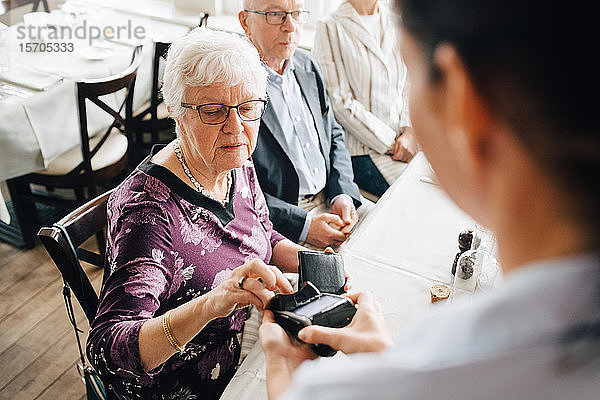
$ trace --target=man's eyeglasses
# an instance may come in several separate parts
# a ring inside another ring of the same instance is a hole
[[[202,122],[208,125],[218,125],[225,122],[229,115],[231,109],[235,109],[241,120],[246,122],[255,121],[261,118],[266,108],[267,101],[262,99],[256,99],[243,102],[235,106],[231,106],[218,103],[209,103],[198,105],[194,105],[187,103],[181,103],[181,107],[197,110],[199,116]]]
[[[264,15],[266,19],[267,24],[274,25],[280,25],[284,23],[289,15],[298,23],[307,23],[310,11],[306,10],[282,11],[263,11],[251,10],[245,9],[244,11],[252,13]]]

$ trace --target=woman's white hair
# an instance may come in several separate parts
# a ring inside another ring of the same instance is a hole
[[[236,34],[213,30],[208,28],[198,27],[172,43],[168,51],[163,81],[162,93],[166,105],[170,110],[170,114],[174,119],[181,120],[185,111],[181,104],[184,99],[185,89],[189,87],[199,87],[220,84],[229,87],[237,86],[243,84],[257,88],[259,96],[266,98],[267,71],[261,62],[260,57],[256,49],[247,38]]]

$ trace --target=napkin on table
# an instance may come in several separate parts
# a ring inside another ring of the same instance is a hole
[[[18,68],[13,68],[13,69],[0,73],[0,80],[4,81],[29,89],[37,91],[43,91],[62,80],[61,76],[46,74],[28,69]]]

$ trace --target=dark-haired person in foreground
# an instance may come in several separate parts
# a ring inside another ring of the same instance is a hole
[[[458,302],[437,308],[406,328],[402,336],[392,343],[377,302],[366,292],[352,297],[359,307],[352,324],[342,329],[305,328],[298,336],[307,343],[325,343],[352,355],[349,359],[328,359],[314,365],[306,347],[293,344],[267,311],[261,329],[261,342],[267,360],[267,383],[270,399],[598,399],[600,395],[600,166],[600,120],[597,116],[597,68],[589,59],[589,50],[597,45],[597,21],[583,1],[543,2],[460,0],[399,0],[401,50],[409,70],[411,117],[415,133],[445,190],[460,207],[496,233],[505,280],[496,290],[469,303]]]

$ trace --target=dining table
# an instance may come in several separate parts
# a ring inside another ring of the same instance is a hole
[[[80,144],[79,120],[77,102],[77,81],[110,76],[125,69],[131,61],[134,48],[138,45],[143,45],[143,61],[138,71],[134,93],[133,110],[141,109],[150,100],[153,47],[153,41],[171,41],[189,32],[193,25],[179,20],[158,19],[148,15],[127,12],[92,2],[69,0],[50,13],[32,13],[24,15],[24,21],[0,30],[0,144],[0,182],[30,173],[46,169],[51,162],[64,152]],[[90,136],[101,132],[112,123],[111,117],[99,108],[88,107],[87,123]],[[9,223],[10,217],[4,200],[0,192],[0,222]],[[109,105],[118,105],[123,91],[106,100]]]
[[[239,21],[237,13],[242,9],[242,2],[237,0],[223,0],[223,9],[217,10],[213,7],[207,7],[208,3],[194,0],[130,0],[126,1],[116,0],[89,0],[122,12],[150,17],[155,20],[164,21],[186,25],[198,24],[198,12],[208,12],[207,27],[218,30],[244,35],[244,31]],[[315,33],[314,25],[307,24],[303,29],[298,42],[299,47],[309,51],[313,48]]]
[[[8,27],[0,26],[0,129],[0,182],[29,173],[43,170],[60,154],[78,145],[79,141],[76,89],[77,80],[109,76],[125,68],[129,62],[134,45],[143,44],[144,59],[138,71],[134,96],[134,110],[149,101],[153,41],[169,42],[198,26],[203,10],[201,4],[192,1],[146,0],[67,0],[49,13],[32,13],[24,15],[24,21]],[[207,27],[243,35],[236,13],[237,8],[227,3],[228,13],[216,13],[209,16]],[[90,137],[101,131],[111,122],[103,112],[91,110],[88,122]],[[304,30],[299,46],[310,51],[314,38],[314,30],[309,27]],[[56,39],[51,36],[51,28],[71,27],[73,33],[72,37]],[[0,221],[8,224],[11,219],[4,199],[0,191]],[[122,37],[105,39],[118,30],[123,33]],[[143,37],[132,37],[136,30],[143,29]],[[43,35],[37,35],[38,27],[43,29]],[[98,29],[103,34],[95,38]]]
[[[337,251],[342,255],[346,270],[351,274],[353,283],[351,291],[368,291],[380,303],[385,321],[392,335],[396,337],[410,320],[458,297],[466,297],[467,301],[476,298],[475,291],[456,286],[452,266],[455,256],[460,251],[457,244],[459,233],[467,231],[480,232],[493,239],[493,236],[457,207],[441,188],[424,154],[420,151],[410,162],[401,176],[389,188]],[[251,349],[222,395],[221,400],[267,399],[265,358],[258,341]],[[434,285],[442,285],[453,291],[449,299],[432,302],[431,290]],[[484,245],[490,247],[484,251],[495,252],[491,239]],[[501,281],[502,276],[500,271],[493,285]],[[334,357],[348,357],[339,351]]]

